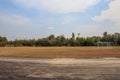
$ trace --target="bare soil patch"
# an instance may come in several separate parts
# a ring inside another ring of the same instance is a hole
[[[0,57],[0,80],[120,80],[120,59],[118,58],[110,58],[92,59],[85,59],[63,58],[48,59],[30,58],[20,58],[4,57]]]
[[[0,50],[0,56],[8,56],[23,57],[33,57],[48,58],[78,58],[93,57],[120,57],[120,47],[1,47]]]

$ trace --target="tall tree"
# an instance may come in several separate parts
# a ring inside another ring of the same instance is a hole
[[[72,33],[72,39],[75,39],[75,35],[76,34]]]
[[[8,42],[6,37],[4,37],[0,36],[0,46],[6,46],[7,42]]]

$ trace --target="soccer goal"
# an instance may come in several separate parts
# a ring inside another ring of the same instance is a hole
[[[106,47],[111,46],[112,46],[112,42],[103,42],[99,41],[98,43],[97,41],[97,46],[108,46]]]

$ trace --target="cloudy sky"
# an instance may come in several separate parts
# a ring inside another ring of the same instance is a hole
[[[85,37],[89,36],[93,36],[102,35],[102,33],[106,31],[109,33],[120,32],[120,0],[0,0],[0,34],[1,36],[5,36],[10,40],[17,39],[15,38],[21,39],[36,38],[40,38],[45,37],[51,34],[60,35],[65,35],[66,37],[70,37],[72,32],[76,33],[74,34],[80,33],[82,37],[83,36]]]

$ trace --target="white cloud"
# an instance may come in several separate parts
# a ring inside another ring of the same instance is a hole
[[[60,20],[62,24],[69,24],[74,22],[75,21],[75,17],[69,16],[63,16],[63,18],[62,16]]]
[[[101,15],[93,17],[95,18],[92,18],[96,21],[110,20],[114,22],[115,22],[115,23],[120,25],[120,16],[119,18],[120,12],[120,0],[115,0],[109,4],[109,9],[106,10],[101,13]]]
[[[120,32],[120,16],[119,18],[120,12],[120,0],[116,0],[112,1],[109,5],[109,9],[106,10],[101,13],[101,15],[97,16],[96,15],[93,19],[97,22],[100,22],[106,20],[110,20],[114,22],[115,24],[115,25],[111,27],[107,27],[107,29],[106,30],[111,33],[116,32]]]
[[[103,27],[104,26],[100,27],[102,26],[98,24],[97,25],[93,24],[94,25],[77,25],[73,31],[74,32],[76,33],[80,33],[82,37],[83,36],[87,37],[90,36],[101,36],[104,34],[102,33],[106,31],[111,34],[112,34],[116,32],[120,32],[120,27],[118,26],[117,26],[105,27],[107,26]]]
[[[96,25],[79,25],[75,28],[74,32],[82,34],[80,35],[83,36],[87,36],[85,37],[90,36],[95,36],[100,35],[101,32],[100,31],[98,26]]]
[[[89,7],[94,5],[100,0],[13,0],[14,2],[23,6],[30,8],[34,8],[39,9],[37,10],[43,9],[50,12],[57,13],[63,13],[78,12],[82,12],[89,8]]]
[[[49,30],[54,30],[56,28],[54,27],[48,27]]]
[[[0,14],[0,23],[4,24],[4,26],[17,27],[28,27],[32,26],[30,27],[39,26],[40,28],[41,24],[39,24],[26,17],[20,16],[22,15],[12,14],[8,14],[4,13],[6,14]]]
[[[21,24],[25,24],[30,22],[30,20],[26,18],[15,14],[16,15],[1,15],[0,22],[8,24],[16,24],[20,25]]]
[[[19,38],[23,39],[27,39],[31,38],[40,37],[37,35],[41,35],[38,33],[43,31],[44,33],[43,29],[42,31],[43,25],[41,23],[37,22],[36,23],[33,19],[32,21],[31,19],[18,14],[12,14],[8,13],[10,14],[4,13],[0,13],[0,30],[1,34],[5,36],[10,40],[17,39],[15,38],[21,39]]]
[[[103,0],[106,2],[112,1],[110,0]]]

